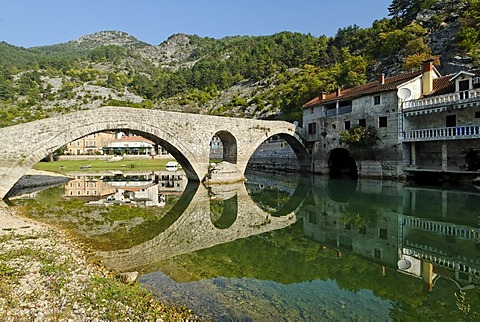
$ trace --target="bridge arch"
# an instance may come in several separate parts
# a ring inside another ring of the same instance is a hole
[[[175,138],[171,137],[164,129],[157,127],[146,125],[136,121],[129,121],[129,125],[119,122],[101,122],[93,124],[83,125],[77,126],[74,131],[66,130],[57,133],[56,137],[44,145],[34,153],[26,158],[25,163],[30,168],[49,154],[68,143],[90,134],[99,132],[115,130],[128,132],[139,135],[163,146],[182,166],[189,180],[199,181],[198,175],[189,160],[195,159],[187,149],[183,148],[182,143]],[[42,154],[42,149],[45,150]]]
[[[230,132],[223,130],[216,132],[214,136],[218,137],[220,139],[222,146],[222,161],[225,161],[233,164],[237,164],[237,139]]]
[[[305,147],[298,137],[298,136],[292,133],[288,133],[281,131],[277,131],[275,132],[269,132],[264,134],[266,135],[256,140],[252,145],[253,149],[250,153],[249,160],[250,158],[261,144],[267,140],[272,137],[277,136],[281,138],[287,142],[292,149],[296,156],[298,161],[300,171],[305,172],[310,171],[311,167],[311,158],[307,151]],[[243,172],[246,171],[244,167]]]

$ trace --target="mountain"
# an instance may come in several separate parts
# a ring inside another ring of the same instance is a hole
[[[24,49],[0,42],[0,127],[71,111],[107,105],[123,105],[141,108],[155,108],[196,113],[270,119],[301,120],[301,105],[319,93],[359,85],[374,79],[382,72],[388,76],[418,68],[423,60],[433,58],[442,73],[452,73],[460,69],[478,66],[480,42],[480,1],[450,0],[435,1],[427,0],[393,0],[389,10],[392,17],[375,21],[370,28],[360,28],[354,24],[340,29],[334,37],[316,36],[292,32],[283,32],[268,36],[238,36],[216,39],[184,34],[174,34],[159,45],[148,44],[122,31],[101,31],[61,44]]]

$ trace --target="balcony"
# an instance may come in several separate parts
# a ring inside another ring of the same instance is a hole
[[[444,140],[467,139],[476,139],[480,138],[480,125],[471,125],[467,126],[463,126],[451,127],[439,128],[421,129],[406,131],[404,133],[404,137],[403,141],[407,142],[428,141]]]
[[[328,109],[324,112],[322,113],[321,117],[328,117],[340,115],[350,113],[352,112],[352,105],[348,105],[348,106],[339,107],[338,109]]]
[[[439,112],[444,111],[447,107],[458,108],[462,108],[478,106],[480,105],[480,88],[470,90],[452,93],[408,101],[403,102],[403,112],[408,114],[407,116],[419,114],[418,111],[425,110],[433,110],[433,112]],[[411,113],[416,111],[417,113]]]

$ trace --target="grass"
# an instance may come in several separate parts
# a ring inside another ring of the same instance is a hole
[[[127,285],[114,278],[111,272],[106,274],[101,272],[102,268],[98,268],[98,272],[76,275],[78,271],[87,272],[86,267],[63,249],[54,247],[59,240],[59,236],[51,232],[46,232],[30,238],[12,233],[1,235],[0,254],[0,321],[14,321],[35,320],[39,311],[44,313],[43,319],[51,321],[70,320],[76,320],[83,314],[88,314],[87,319],[103,321],[174,321],[197,320],[189,309],[182,307],[167,306],[155,300],[152,294],[137,283]],[[31,279],[33,275],[36,284],[30,288],[28,293],[16,292],[21,279]],[[44,238],[49,241],[46,245],[37,245],[32,242],[38,238]],[[76,307],[80,308],[86,313],[75,313]],[[47,301],[49,306],[44,306]]]
[[[111,162],[107,160],[64,160],[49,162],[38,162],[33,168],[38,170],[42,170],[54,172],[83,171],[88,172],[96,171],[113,170],[133,171],[140,170],[165,170],[165,166],[168,161],[173,161],[173,159],[143,159],[139,160],[126,160]]]

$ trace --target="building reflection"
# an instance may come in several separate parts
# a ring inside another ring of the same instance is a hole
[[[478,212],[480,201],[480,194],[475,191],[462,191],[415,187],[405,187],[399,183],[362,180],[348,183],[331,179],[316,181],[304,202],[300,213],[303,217],[304,232],[307,237],[340,249],[348,249],[357,254],[386,266],[396,268],[402,272],[421,278],[432,286],[436,278],[443,276],[454,280],[459,285],[480,284],[480,250]]]
[[[122,204],[143,207],[164,207],[170,195],[181,195],[185,188],[188,181],[185,174],[180,171],[172,172],[168,171],[152,172],[124,172],[119,171],[115,172],[98,173],[82,174],[73,174],[73,179],[65,184],[65,197],[85,200],[87,205],[105,205]]]

